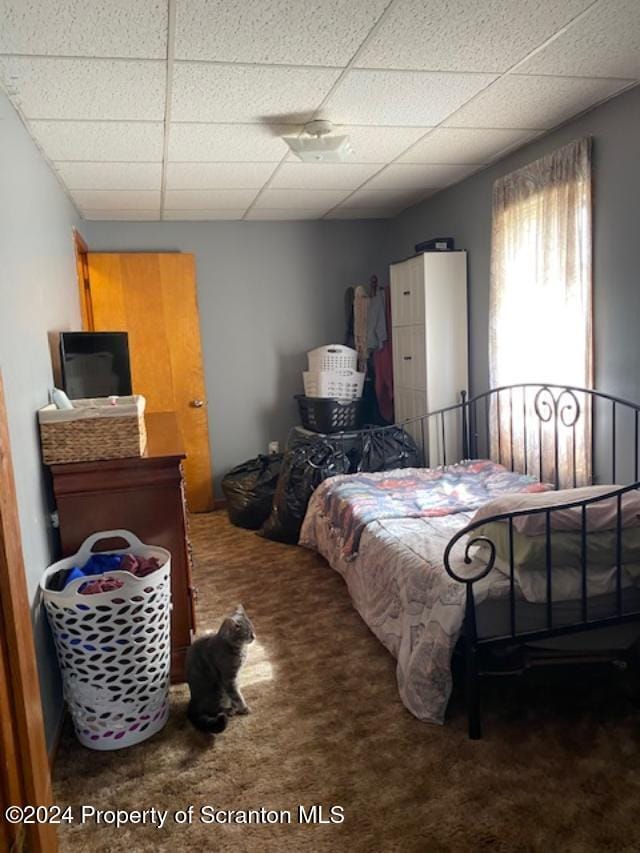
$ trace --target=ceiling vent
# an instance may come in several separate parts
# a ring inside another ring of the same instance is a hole
[[[333,125],[329,120],[318,119],[308,123],[304,127],[304,135],[297,137],[282,137],[296,156],[302,161],[315,163],[322,162],[351,162],[354,154],[348,135],[332,135]]]

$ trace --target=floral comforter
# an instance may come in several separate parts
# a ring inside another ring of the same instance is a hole
[[[416,717],[427,722],[442,724],[452,687],[451,656],[463,625],[465,586],[451,579],[444,569],[442,556],[449,539],[470,521],[472,510],[495,495],[510,491],[539,491],[549,487],[513,473],[494,463],[476,460],[444,469],[407,469],[379,474],[340,475],[323,482],[311,498],[298,544],[317,551],[345,578],[353,603],[367,625],[397,660],[397,680],[401,700]],[[502,597],[507,594],[509,579],[494,571],[473,587],[476,604],[490,596]],[[465,542],[461,540],[452,557],[458,575],[474,571],[474,566],[465,566],[462,557]]]
[[[412,468],[380,473],[365,473],[335,476],[324,481],[313,496],[314,508],[326,517],[332,527],[339,529],[342,542],[343,556],[348,559],[357,553],[362,533],[367,524],[385,519],[441,517],[474,510],[501,494],[517,492],[538,492],[546,490],[550,487],[540,483],[533,477],[510,471],[503,466],[488,460],[470,460],[458,464],[436,469]]]

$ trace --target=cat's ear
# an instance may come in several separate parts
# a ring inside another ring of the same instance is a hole
[[[243,603],[239,603],[236,608],[236,613],[243,614],[241,615],[246,615],[246,612],[242,604]]]

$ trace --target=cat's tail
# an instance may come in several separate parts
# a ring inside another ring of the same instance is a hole
[[[211,734],[216,734],[222,732],[226,727],[228,722],[227,717],[224,713],[220,713],[213,715],[201,710],[196,710],[190,702],[187,711],[187,717],[195,728],[200,731]]]

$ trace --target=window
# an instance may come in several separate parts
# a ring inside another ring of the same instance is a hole
[[[593,372],[591,249],[591,140],[582,138],[537,161],[500,179],[494,185],[489,352],[491,387],[529,382],[543,382],[584,387],[592,387]],[[558,438],[560,461],[573,455],[574,448],[567,445],[575,441],[579,482],[589,482],[591,474],[589,464],[590,423],[588,418],[581,418],[582,428],[574,437],[568,432]],[[509,453],[522,460],[524,447],[511,447],[501,441]],[[532,400],[517,400],[518,410],[532,413]],[[543,442],[526,450],[550,456]],[[574,485],[562,474],[565,485]]]

